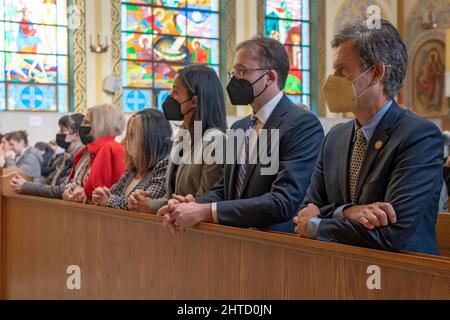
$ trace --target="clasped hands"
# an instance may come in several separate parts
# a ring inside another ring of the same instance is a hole
[[[191,195],[183,196],[177,195],[173,195],[166,206],[162,207],[156,214],[164,218],[163,222],[163,226],[170,229],[172,233],[183,232],[188,228],[196,225],[201,222],[213,222],[211,211],[211,204],[200,204],[195,202],[195,198]]]
[[[390,223],[394,224],[397,223],[396,213],[392,205],[386,202],[377,202],[366,205],[354,205],[344,209],[343,214],[346,219],[356,222],[362,225],[367,229],[372,230],[379,227],[385,227]],[[296,225],[295,232],[301,237],[306,238],[308,225],[311,219],[320,216],[320,209],[314,203],[309,203],[307,207],[299,211],[297,215],[293,220]]]

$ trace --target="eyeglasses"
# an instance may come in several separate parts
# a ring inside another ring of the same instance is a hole
[[[238,78],[242,79],[247,72],[254,71],[258,71],[269,70],[266,68],[253,68],[239,67],[237,68],[232,70],[228,72],[229,77],[232,78],[233,76],[237,76]]]

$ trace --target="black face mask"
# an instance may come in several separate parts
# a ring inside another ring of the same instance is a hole
[[[91,128],[90,126],[80,126],[79,130],[79,134],[81,142],[85,145],[86,145],[94,141],[95,139],[91,134],[90,136]]]
[[[265,92],[267,88],[267,85],[261,93],[254,97],[253,85],[262,79],[267,73],[265,73],[253,83],[251,83],[244,79],[239,79],[233,76],[228,85],[227,90],[230,100],[233,105],[247,105],[253,103],[254,100]]]
[[[70,142],[66,142],[65,140],[66,138],[66,134],[56,134],[56,140],[55,140],[57,145],[66,151],[68,150],[71,144]]]
[[[191,98],[188,99],[181,103],[169,95],[164,102],[162,106],[165,116],[168,121],[182,121],[184,117],[184,115],[181,110],[181,105],[186,102],[190,100]]]

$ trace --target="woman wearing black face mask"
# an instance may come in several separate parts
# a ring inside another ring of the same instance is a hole
[[[218,163],[206,164],[203,158],[203,152],[213,143],[221,140],[225,143],[225,132],[227,128],[224,94],[220,80],[213,69],[205,65],[190,65],[180,70],[174,81],[172,92],[163,105],[163,110],[167,119],[173,121],[182,121],[181,129],[175,139],[166,175],[166,196],[159,199],[151,199],[148,193],[139,190],[132,193],[128,200],[130,210],[156,214],[160,208],[166,205],[173,194],[199,196],[209,191],[222,174],[223,165]],[[182,150],[180,136],[189,133],[191,140],[190,148],[186,148]],[[195,133],[204,139],[195,142],[194,135],[195,123],[201,124],[201,132]]]
[[[83,122],[79,130],[80,140],[86,146],[74,156],[74,168],[69,177],[69,181],[65,188],[62,198],[68,201],[85,203],[90,201],[93,191],[98,187],[104,187],[109,188],[119,180],[126,168],[124,146],[120,143],[116,141],[116,137],[121,135],[125,126],[125,118],[121,109],[111,104],[101,104],[88,109]]]
[[[14,190],[19,193],[28,195],[45,197],[50,198],[61,198],[67,181],[72,168],[74,155],[81,149],[82,145],[78,133],[79,128],[85,117],[81,114],[77,113],[69,116],[64,116],[58,121],[59,130],[56,136],[56,142],[58,146],[65,150],[65,152],[57,155],[52,161],[51,165],[53,169],[45,180],[45,183],[34,183],[26,181],[24,178],[18,175],[11,180],[11,185]]]

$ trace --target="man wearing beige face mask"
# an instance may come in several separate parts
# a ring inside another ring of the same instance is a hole
[[[439,254],[436,242],[435,224],[437,218],[439,197],[442,186],[442,160],[443,146],[439,129],[431,122],[400,108],[394,100],[406,75],[408,59],[406,47],[392,23],[382,20],[380,29],[371,29],[362,21],[345,27],[333,40],[335,74],[329,76],[322,89],[330,112],[353,112],[355,119],[332,129],[326,137],[304,202],[294,220],[298,236],[320,240],[391,251],[410,251],[433,254]]]

